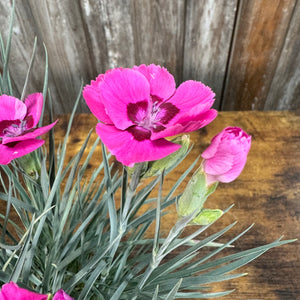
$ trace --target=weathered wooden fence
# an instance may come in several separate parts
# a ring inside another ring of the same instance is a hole
[[[13,33],[11,65],[10,71],[13,79],[13,85],[17,93],[22,90],[35,36],[39,39],[37,54],[28,92],[40,91],[42,87],[45,57],[42,41],[46,44],[49,58],[50,88],[56,113],[70,112],[82,80],[85,84],[107,69],[118,66],[130,67],[134,65],[154,63],[167,67],[174,75],[178,84],[187,79],[199,80],[212,87],[217,96],[215,107],[222,110],[269,110],[298,109],[300,105],[300,0],[66,0],[16,0],[16,10]],[[5,40],[8,30],[11,0],[0,0],[0,29]],[[81,113],[89,110],[82,101],[80,109]]]

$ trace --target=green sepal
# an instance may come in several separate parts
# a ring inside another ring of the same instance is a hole
[[[16,160],[23,171],[34,180],[38,180],[40,176],[41,169],[41,165],[40,161],[38,157],[37,151],[34,151],[24,156],[17,158]]]
[[[216,189],[218,182],[212,184],[207,186],[206,181],[206,175],[201,165],[193,175],[186,188],[183,194],[179,199],[177,206],[177,211],[180,217],[186,216],[197,211],[201,211],[205,202],[209,195],[211,195]]]
[[[180,198],[177,204],[177,209],[178,215],[182,217],[193,213],[196,211],[201,211],[202,208],[207,198],[206,176],[201,167],[199,167],[192,177],[188,183],[186,188],[184,192]]]
[[[151,161],[148,163],[148,167],[147,171],[143,176],[143,178],[146,178],[159,175],[164,171],[162,170],[166,170],[166,173],[168,173],[168,169],[172,168],[175,164],[179,162],[185,155],[189,148],[190,142],[190,140],[189,135],[182,135],[184,136],[179,136],[171,140],[171,142],[177,144],[181,145],[181,146],[178,150],[163,158],[155,161]]]
[[[140,172],[140,176],[142,176],[147,172],[148,166],[148,162],[145,162],[141,163],[137,163],[132,167],[130,167],[126,166],[126,168],[127,172],[130,177],[133,175],[136,170],[140,168],[140,164],[143,164],[142,170]]]
[[[213,193],[216,189],[218,185],[219,182],[215,182],[213,183],[208,186],[207,185],[206,197],[207,197]]]
[[[223,211],[219,209],[202,209],[202,211],[192,220],[191,224],[202,225],[208,225],[214,222],[218,219],[223,215]]]

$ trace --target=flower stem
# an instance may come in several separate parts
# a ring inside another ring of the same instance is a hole
[[[124,207],[122,214],[120,217],[119,224],[119,230],[118,235],[116,238],[114,245],[110,254],[111,259],[113,258],[119,246],[119,244],[123,236],[123,235],[126,231],[128,220],[130,216],[131,215],[127,213],[130,211],[130,206],[137,187],[140,181],[140,175],[142,171],[143,167],[143,163],[139,163],[133,173],[130,183],[129,182],[128,189],[126,195]]]
[[[131,180],[129,184],[125,202],[123,211],[122,215],[121,224],[121,225],[124,229],[124,224],[125,226],[126,227],[128,219],[128,212],[130,208],[131,202],[134,195],[137,187],[140,181],[140,176],[143,169],[144,163],[138,163],[132,175]]]

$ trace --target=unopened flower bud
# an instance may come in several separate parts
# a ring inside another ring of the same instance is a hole
[[[219,182],[227,183],[236,179],[242,171],[246,163],[251,144],[251,136],[238,127],[227,127],[212,139],[211,144],[201,155],[204,159],[203,168],[206,174],[208,183]]]

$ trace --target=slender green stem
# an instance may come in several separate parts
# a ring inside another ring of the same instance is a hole
[[[138,286],[138,289],[141,290],[145,284],[151,274],[156,267],[157,266],[153,264],[153,261],[148,267],[145,272],[143,277]],[[154,261],[155,261],[154,263],[156,264],[156,260],[153,256]]]
[[[128,212],[130,208],[131,202],[134,195],[137,187],[140,181],[140,177],[144,164],[145,163],[138,163],[136,168],[133,173],[130,183],[128,187],[126,198],[123,211],[122,218],[120,224],[124,230],[126,227],[128,219]]]
[[[160,185],[159,189],[159,193],[157,198],[156,217],[155,235],[154,238],[153,243],[152,258],[152,262],[148,267],[144,274],[145,274],[142,279],[138,286],[139,289],[141,290],[145,284],[149,277],[153,271],[159,264],[161,260],[160,258],[157,258],[157,254],[159,251],[159,234],[160,230],[161,212],[161,207],[162,191],[164,176],[164,170],[161,175]]]
[[[140,181],[140,175],[143,168],[143,163],[139,163],[141,164],[138,164],[136,169],[135,169],[128,187],[123,210],[121,217],[119,221],[119,228],[118,235],[115,240],[114,246],[111,251],[110,254],[112,260],[118,248],[123,235],[126,231],[128,220],[130,216],[131,215],[127,213],[130,211],[130,206],[137,187]]]

